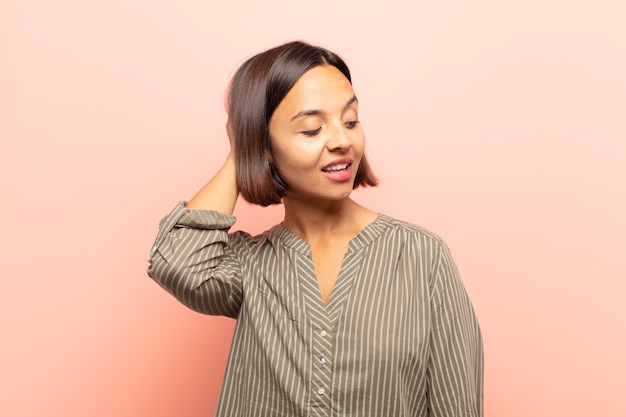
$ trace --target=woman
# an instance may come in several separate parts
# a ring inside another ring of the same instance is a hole
[[[256,55],[241,65],[230,86],[228,131],[232,149],[220,171],[187,203],[181,203],[163,220],[152,253],[149,275],[187,306],[199,312],[238,319],[217,410],[217,416],[482,416],[482,345],[478,323],[445,243],[430,232],[364,208],[349,198],[353,188],[377,184],[364,155],[365,139],[358,117],[358,103],[347,66],[335,53],[300,42],[292,42]],[[284,204],[284,221],[256,237],[243,232],[227,233],[236,220],[232,214],[239,192],[249,202],[265,206],[280,203]]]

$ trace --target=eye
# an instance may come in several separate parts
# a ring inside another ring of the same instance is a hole
[[[300,133],[306,136],[314,136],[321,132],[321,127],[318,128],[313,130],[301,131]]]
[[[355,126],[361,122],[358,120],[353,120],[345,123],[345,124],[348,129],[353,129],[351,128],[357,127]]]

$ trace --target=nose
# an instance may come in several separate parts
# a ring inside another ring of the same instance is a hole
[[[330,133],[329,138],[327,142],[327,147],[330,151],[350,149],[352,143],[348,129],[341,123],[337,123]]]

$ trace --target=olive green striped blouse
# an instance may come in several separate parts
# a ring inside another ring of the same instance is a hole
[[[255,237],[242,232],[228,233],[236,217],[212,211],[187,210],[181,202],[162,222],[151,256],[148,274],[186,306],[202,313],[236,318],[237,322],[217,411],[218,417],[374,416],[378,417],[431,416],[451,417],[482,416],[483,356],[480,330],[472,307],[447,248],[440,238],[421,228],[381,215],[350,242],[343,264],[327,304],[323,305],[315,275],[308,244],[281,224]]]

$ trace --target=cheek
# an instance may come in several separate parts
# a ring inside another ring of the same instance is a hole
[[[365,150],[365,137],[362,131],[361,133],[356,135],[353,139],[352,144],[353,148],[360,158],[362,156]]]
[[[274,157],[276,166],[283,169],[300,170],[304,170],[316,167],[319,161],[319,151],[313,142],[307,144],[307,143],[300,142],[298,143],[293,143],[288,146],[282,146],[274,148]]]
[[[284,157],[279,159],[277,166],[281,172],[291,171],[292,172],[300,172],[307,171],[317,166],[316,162],[306,158],[301,153],[296,155],[292,155],[289,157]]]
[[[274,155],[273,160],[274,164],[282,175],[287,175],[291,172],[300,170],[304,168],[299,153],[289,149],[274,149]]]

